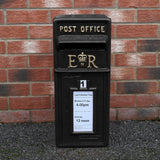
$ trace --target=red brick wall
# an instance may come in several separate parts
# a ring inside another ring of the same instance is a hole
[[[151,120],[160,119],[160,57],[160,35],[159,31],[160,13],[160,0],[4,0],[0,2],[0,122],[37,122],[54,121],[54,88],[52,35],[52,20],[56,15],[63,14],[105,14],[112,19],[112,56],[111,60],[112,64],[111,77],[111,99],[110,120]]]

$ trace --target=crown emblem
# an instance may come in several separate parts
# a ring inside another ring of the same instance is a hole
[[[82,53],[78,55],[78,59],[80,63],[82,63],[86,62],[87,58],[87,57],[86,53],[85,55],[83,51]]]

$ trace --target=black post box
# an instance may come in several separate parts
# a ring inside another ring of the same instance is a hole
[[[56,141],[57,146],[62,147],[68,147],[107,146],[109,139],[109,109],[110,87],[110,59],[111,37],[111,19],[103,15],[60,15],[55,18],[53,23],[54,31],[54,65],[55,87],[55,109]]]

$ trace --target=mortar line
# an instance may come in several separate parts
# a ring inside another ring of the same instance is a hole
[[[30,39],[30,36],[29,25],[25,26],[27,27],[27,38]]]
[[[159,66],[158,62],[159,64],[159,53],[157,51],[156,56],[156,64],[157,68]]]
[[[51,10],[48,10],[48,19],[49,23],[47,24],[51,24],[52,23],[51,14]]]
[[[5,26],[7,23],[6,13],[7,15],[6,10],[7,9],[3,10],[3,12],[4,24]]]
[[[157,96],[159,93],[159,81],[157,79]]]
[[[137,8],[135,14],[135,20],[137,24],[138,21],[138,13]]]
[[[160,37],[147,37],[143,38],[139,37],[127,37],[129,38],[126,37],[122,38],[112,37],[112,40],[150,40],[155,41],[160,40]],[[31,38],[28,40],[39,41],[49,41],[53,39],[51,38]],[[23,38],[25,39],[21,38],[17,39],[18,38],[10,38],[9,40],[8,38],[7,41],[16,41],[14,42],[19,41],[25,41],[29,39],[27,38]],[[3,41],[7,39],[3,38],[0,38],[0,41]],[[154,51],[149,51],[152,52],[156,52]],[[118,53],[120,53],[119,51]]]
[[[116,0],[116,7],[118,10],[118,0]]]
[[[114,25],[114,36],[112,37],[117,38],[117,25]]]
[[[54,67],[52,66],[48,67],[28,67],[30,68],[23,67],[19,67],[21,68],[13,67],[7,69],[11,70],[15,70],[14,69],[16,70],[27,69],[27,70],[32,69],[34,70],[39,69],[43,70],[50,69],[50,67]],[[129,69],[127,68],[132,68],[136,69],[137,66],[110,66],[113,68],[122,68],[120,69],[124,68]],[[145,68],[156,69],[160,69],[160,67],[158,66],[138,66],[138,68]],[[5,69],[1,67],[0,69],[4,70],[2,69]],[[10,54],[11,56],[14,54]],[[155,79],[151,80],[154,81],[154,80]],[[2,54],[1,56],[3,56]]]
[[[27,8],[30,8],[30,0],[27,0]]]
[[[152,25],[150,26],[155,25],[159,25],[159,22],[149,22],[149,24],[146,22],[137,22],[139,23],[135,22],[112,22],[113,25]],[[6,24],[0,24],[0,26],[6,26],[10,25],[11,26],[26,26],[26,24],[33,26],[35,25],[36,27],[36,25],[39,26],[52,26],[52,23],[8,23]]]
[[[70,9],[74,9],[71,7],[64,7],[66,8],[58,7],[48,7],[44,8],[6,8],[7,11],[13,11],[28,10],[61,10]],[[78,8],[74,8],[77,10],[93,10],[91,9],[98,10],[113,10],[118,9],[115,7],[100,7],[102,8],[96,7],[88,7],[90,8],[86,7],[80,7]],[[134,8],[118,8],[119,11],[120,10],[137,10]],[[159,8],[149,7],[151,8],[147,8],[147,10],[155,10],[155,9],[159,10]],[[146,10],[146,7],[139,7],[138,10]],[[4,10],[2,9],[0,9],[0,10]]]
[[[20,23],[22,24],[18,23],[20,24],[15,23],[11,24],[13,23],[10,23],[6,24],[0,24],[0,26],[8,26],[8,25],[13,27],[16,26],[27,26],[25,25],[32,26],[52,26],[52,24],[44,23],[46,24],[42,23]]]
[[[8,41],[7,40],[3,41],[5,42],[5,55],[8,54]]]
[[[70,0],[72,1],[72,8],[74,8],[74,0]]]

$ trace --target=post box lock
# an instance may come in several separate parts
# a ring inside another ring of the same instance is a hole
[[[60,147],[71,147],[104,146],[108,145],[109,133],[109,108],[110,86],[110,60],[111,38],[111,19],[103,15],[62,15],[54,18],[53,24],[54,50],[54,65],[55,87],[55,113],[56,122],[55,120],[56,128],[56,144]]]

